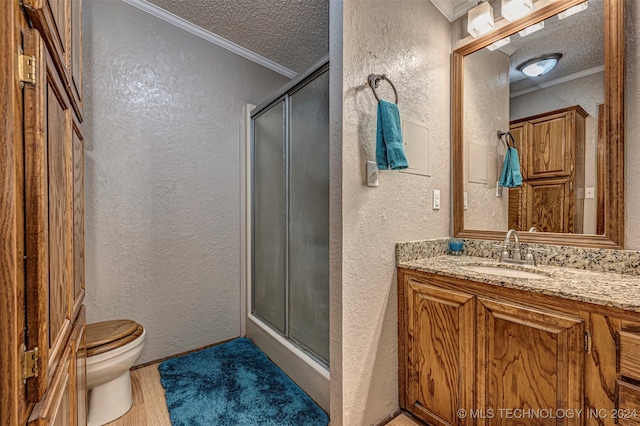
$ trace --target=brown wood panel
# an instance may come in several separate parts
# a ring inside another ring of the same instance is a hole
[[[49,269],[48,247],[49,243],[48,224],[48,167],[46,114],[47,90],[48,84],[47,80],[46,53],[43,42],[37,30],[24,32],[23,38],[25,53],[34,56],[42,66],[36,68],[36,85],[25,85],[24,92],[25,177],[25,224],[26,240],[25,244],[26,254],[29,260],[26,264],[26,313],[28,333],[26,344],[27,349],[39,348],[41,360],[47,360],[49,356],[48,315]],[[39,376],[27,380],[29,402],[38,402],[46,391],[48,372],[48,362],[41,362]]]
[[[77,312],[84,298],[85,282],[84,255],[84,141],[78,124],[74,119],[72,132],[73,154],[73,284],[72,288],[73,312]]]
[[[584,407],[586,412],[595,413],[601,410],[610,414],[616,407],[617,353],[617,333],[620,328],[620,320],[598,314],[582,312],[581,316],[585,321],[585,328],[591,335],[591,352],[585,354],[585,368],[584,372],[585,392]],[[601,426],[604,420],[594,415],[583,416],[586,426]]]
[[[471,295],[455,291],[441,289],[423,282],[411,279],[408,283],[407,298],[408,317],[407,322],[408,356],[406,370],[406,377],[409,411],[431,424],[439,425],[469,424],[470,420],[458,418],[457,412],[459,408],[470,409],[473,405],[473,367],[474,299]]]
[[[72,348],[72,354],[73,368],[75,372],[75,380],[72,384],[72,410],[75,406],[75,412],[72,413],[74,418],[73,424],[77,426],[86,426],[87,422],[87,403],[86,360],[87,356],[86,347],[86,310],[83,304],[79,312],[70,337],[70,344]]]
[[[545,409],[578,408],[583,406],[583,395],[582,375],[583,367],[583,321],[578,318],[479,297],[477,304],[477,407],[486,412],[493,410],[496,414],[494,418],[481,419],[480,424],[504,424],[508,423],[498,410],[520,408]],[[581,424],[581,419],[549,419],[536,419],[536,424]]]
[[[636,426],[640,425],[640,387],[623,381],[618,381],[619,402],[618,409],[615,413],[618,418],[618,423],[624,426]]]
[[[71,345],[67,345],[61,357],[52,381],[43,398],[34,408],[29,419],[29,425],[40,426],[48,426],[52,425],[61,426],[73,426],[72,419],[71,383],[75,380],[75,372],[72,368],[72,349]]]
[[[556,179],[531,180],[523,185],[523,189],[526,199],[526,229],[534,226],[541,232],[572,232],[572,222],[570,222],[569,188],[570,182],[569,178],[560,178]]]
[[[82,72],[83,68],[82,57],[82,0],[71,0],[71,58],[70,62],[71,70],[71,79],[70,83],[72,95],[78,116],[80,122],[82,119]]]
[[[568,120],[567,114],[562,113],[557,115],[551,116],[536,120],[531,120],[530,133],[528,144],[527,162],[528,176],[529,179],[536,178],[566,176],[570,174],[569,165],[569,149],[568,145],[570,141],[567,134]]]
[[[598,109],[597,126],[598,124],[597,157],[597,168],[596,199],[597,207],[596,230],[596,234],[601,235],[605,233],[605,201],[606,175],[606,145],[605,122],[605,111],[604,104],[599,104]]]
[[[24,0],[25,9],[34,25],[39,31],[51,55],[56,68],[60,74],[62,79],[65,83],[69,81],[68,74],[69,74],[71,21],[71,4],[70,0]]]
[[[20,87],[17,83],[17,48],[22,45],[22,33],[31,31],[20,10],[18,1],[1,1],[0,6],[0,26],[2,33],[0,40],[0,92],[4,98],[0,105],[0,170],[0,346],[0,370],[2,378],[0,382],[0,425],[24,424],[30,408],[26,400],[26,393],[20,370],[20,357],[21,345],[24,341],[24,296],[24,201],[24,177],[23,96]]]
[[[47,114],[46,119],[48,156],[49,248],[49,345],[54,346],[70,319],[69,308],[69,294],[68,290],[69,280],[67,265],[68,253],[68,202],[67,147],[69,124],[69,112],[65,94],[59,87],[55,87],[56,79],[49,73],[47,92]]]
[[[640,381],[640,333],[625,331],[620,331],[620,374],[627,377]]]

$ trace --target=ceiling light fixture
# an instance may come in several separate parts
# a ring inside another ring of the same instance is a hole
[[[495,26],[494,21],[493,10],[489,2],[479,3],[479,4],[468,12],[468,17],[467,30],[474,38],[484,34],[494,29]]]
[[[536,24],[534,24],[518,32],[521,37],[524,37],[540,30],[544,28],[544,23],[543,21]]]
[[[558,14],[558,18],[561,20],[580,12],[587,9],[588,7],[588,2],[586,1],[582,3],[581,3],[566,10]]]
[[[517,69],[521,71],[526,75],[530,77],[538,77],[543,75],[549,72],[555,67],[559,60],[563,55],[559,53],[554,53],[539,57],[528,60],[518,66]]]
[[[510,37],[506,37],[506,38],[501,39],[487,46],[487,50],[493,51],[497,49],[510,43]]]
[[[510,22],[515,20],[528,14],[533,11],[533,7],[532,0],[501,0],[501,14],[503,18]]]

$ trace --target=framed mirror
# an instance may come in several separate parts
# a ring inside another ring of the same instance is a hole
[[[588,9],[573,15],[564,12],[585,0],[539,0],[530,14],[513,22],[499,21],[491,32],[476,38],[464,39],[453,52],[452,103],[452,173],[454,233],[455,237],[501,240],[509,228],[517,229],[522,241],[538,243],[593,247],[624,248],[624,144],[623,135],[624,31],[623,0],[588,0]],[[503,173],[505,155],[509,147],[514,148],[523,182],[505,182]],[[556,69],[539,76],[543,62],[530,77],[522,73],[526,66],[539,59],[557,63]],[[510,133],[499,138],[498,131]]]

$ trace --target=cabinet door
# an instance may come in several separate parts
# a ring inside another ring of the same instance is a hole
[[[523,192],[525,199],[526,213],[527,217],[526,224],[526,229],[534,226],[541,232],[554,232],[561,233],[574,232],[574,222],[572,214],[571,195],[571,180],[568,178],[549,179],[534,181],[529,181],[523,184]]]
[[[564,112],[529,121],[530,125],[528,132],[528,142],[526,150],[527,156],[527,179],[550,177],[567,176],[571,174],[570,166],[572,163],[570,145],[570,138],[569,125],[573,116],[573,112]]]
[[[577,425],[583,421],[580,416],[561,418],[555,415],[559,410],[578,410],[583,408],[584,346],[584,328],[582,319],[563,314],[547,312],[504,302],[478,298],[477,305],[477,407],[486,417],[479,420],[479,424],[492,425],[496,424]],[[525,412],[518,412],[514,410],[525,410],[528,415],[537,417],[524,418]]]
[[[465,293],[440,288],[409,278],[407,288],[407,337],[408,357],[405,380],[408,410],[422,419],[433,425],[445,425],[472,424],[471,419],[458,417],[458,409],[470,410],[473,405],[474,297]]]
[[[33,402],[40,401],[65,349],[71,329],[71,282],[72,216],[71,141],[71,115],[70,104],[63,84],[54,66],[53,61],[41,38],[36,31],[24,39],[25,51],[32,51],[37,61],[35,86],[25,86],[24,98],[25,144],[25,217],[26,239],[26,289],[27,349],[38,347],[40,356],[40,374],[27,380],[28,401]]]

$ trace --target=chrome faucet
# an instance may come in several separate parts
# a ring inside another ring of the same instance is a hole
[[[506,234],[504,244],[503,257],[510,260],[519,261],[522,259],[520,244],[520,240],[516,230],[511,228]],[[514,240],[514,247],[510,256],[508,250],[510,246],[510,241],[513,234]]]
[[[546,250],[539,248],[533,248],[529,246],[527,248],[527,252],[523,260],[523,258],[519,235],[515,229],[510,229],[505,236],[504,242],[501,244],[495,245],[494,248],[500,248],[502,251],[499,261],[507,263],[535,266],[536,265],[536,261],[533,255],[535,251],[541,252]],[[511,239],[512,235],[514,240],[513,248],[510,252],[511,244]]]

